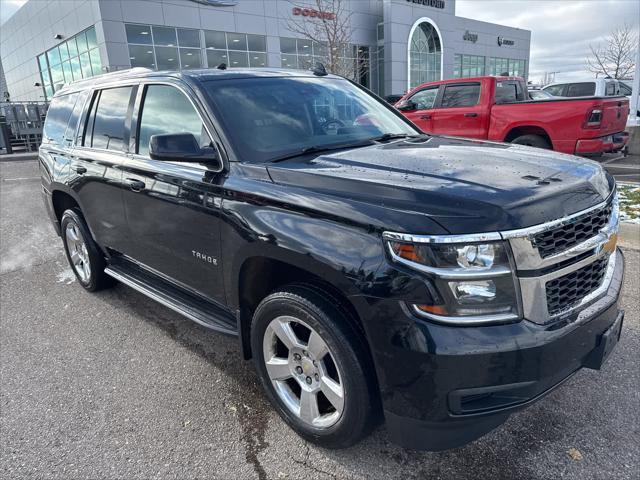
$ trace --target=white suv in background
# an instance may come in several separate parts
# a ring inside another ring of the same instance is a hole
[[[547,92],[556,97],[571,97],[594,96],[600,97],[621,95],[620,83],[618,80],[609,78],[598,78],[575,82],[559,82],[546,85],[542,90]]]

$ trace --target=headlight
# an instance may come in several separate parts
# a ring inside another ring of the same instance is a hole
[[[433,243],[433,239],[424,243],[414,240],[419,237],[401,236],[385,233],[385,238],[390,255],[393,261],[423,273],[428,277],[434,287],[434,300],[428,304],[410,304],[414,312],[439,322],[454,323],[465,325],[516,320],[520,318],[519,293],[507,242],[501,241],[482,241],[478,242],[466,241],[459,243]]]

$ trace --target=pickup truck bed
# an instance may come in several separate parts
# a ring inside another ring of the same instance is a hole
[[[424,84],[411,91],[395,105],[424,132],[516,143],[552,149],[566,153],[588,155],[620,150],[625,147],[629,136],[624,130],[629,110],[627,97],[584,97],[526,101],[526,85],[522,79],[507,77],[479,77],[470,79],[458,79]],[[425,91],[439,89],[432,105],[411,101],[425,97]]]

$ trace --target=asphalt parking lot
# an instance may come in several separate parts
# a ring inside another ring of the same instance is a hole
[[[640,468],[640,304],[640,251],[626,249],[627,272],[622,303],[627,312],[621,341],[602,371],[583,370],[539,403],[512,416],[503,426],[464,448],[438,453],[407,451],[390,444],[383,426],[355,448],[333,452],[309,445],[289,430],[268,404],[257,383],[251,364],[241,361],[235,340],[211,333],[123,285],[92,295],[76,284],[42,205],[36,161],[0,162],[0,475],[4,478],[83,478],[356,479],[560,479],[637,479]]]

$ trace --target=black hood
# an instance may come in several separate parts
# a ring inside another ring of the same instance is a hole
[[[612,180],[597,163],[565,154],[515,145],[440,137],[426,137],[416,140],[407,140],[287,161],[267,166],[273,182],[291,185],[339,196],[388,210],[402,211],[429,217],[451,233],[466,233],[515,229],[543,223],[588,208],[606,199],[612,187]],[[410,228],[416,228],[413,220]]]

